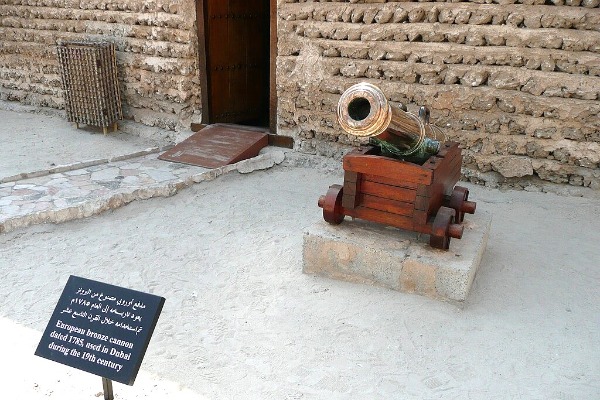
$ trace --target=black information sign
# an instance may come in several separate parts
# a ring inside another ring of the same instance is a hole
[[[164,303],[165,298],[83,278],[70,276],[34,355],[49,359],[102,377],[129,385],[133,385]]]

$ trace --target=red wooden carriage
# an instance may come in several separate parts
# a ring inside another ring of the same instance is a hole
[[[430,235],[430,245],[435,248],[448,249],[450,238],[461,239],[464,229],[463,223],[465,213],[474,214],[477,203],[468,200],[469,190],[463,187],[455,185],[460,178],[462,158],[461,151],[457,143],[446,142],[441,145],[440,151],[421,165],[378,155],[379,148],[370,146],[355,150],[346,155],[343,160],[343,166],[345,173],[343,185],[332,185],[325,196],[321,196],[318,203],[323,210],[324,220],[332,224],[340,224],[346,216],[370,221],[407,230]]]

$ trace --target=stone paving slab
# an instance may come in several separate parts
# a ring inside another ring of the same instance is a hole
[[[172,146],[167,146],[163,148],[155,147],[149,148],[131,153],[127,153],[109,158],[90,159],[85,161],[80,161],[54,166],[50,168],[45,168],[24,172],[20,172],[14,175],[0,176],[0,184],[9,182],[13,182],[25,179],[34,178],[68,171],[79,170],[89,167],[135,158],[164,151]]]
[[[404,292],[416,293],[443,300],[464,301],[467,297],[487,244],[491,221],[490,214],[480,211],[472,215],[468,215],[464,222],[465,231],[461,240],[451,239],[449,251],[434,249],[428,245],[428,235],[418,235],[412,232],[387,227],[366,221],[352,220],[333,226],[321,220],[305,231],[303,250],[303,272],[351,282],[376,285]]]
[[[87,217],[120,207],[133,201],[157,197],[166,197],[174,195],[180,190],[195,183],[212,180],[224,174],[234,171],[248,173],[258,169],[266,169],[283,162],[285,155],[283,151],[266,147],[257,157],[215,169],[210,169],[158,160],[156,153],[119,161],[90,164],[78,169],[68,169],[64,171],[0,184],[0,233],[6,232],[36,224],[52,222],[58,223]]]

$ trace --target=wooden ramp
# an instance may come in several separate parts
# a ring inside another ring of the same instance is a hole
[[[171,149],[160,155],[158,159],[210,168],[216,168],[257,156],[260,150],[268,145],[268,135],[266,129],[228,124],[214,124],[206,127],[191,136]]]

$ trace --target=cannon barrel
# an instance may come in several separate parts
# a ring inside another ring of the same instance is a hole
[[[429,110],[425,107],[421,107],[418,116],[396,107],[392,107],[382,91],[377,86],[363,82],[352,86],[343,93],[338,103],[337,112],[338,122],[347,133],[359,137],[373,137],[393,145],[398,156],[403,157],[414,157],[424,159],[436,154],[440,148],[440,141],[435,139],[440,136],[441,131],[433,125],[429,124]]]

